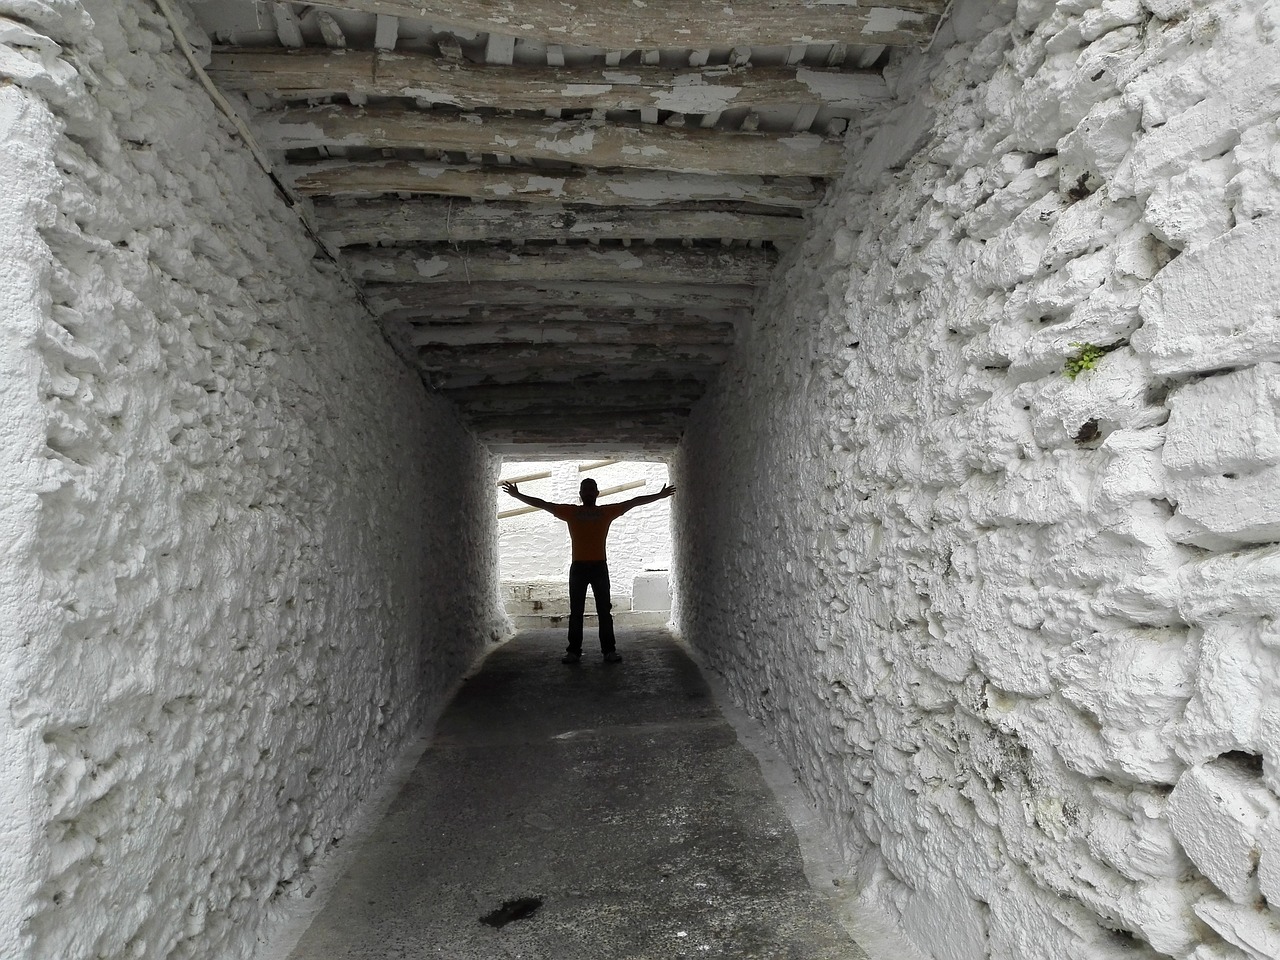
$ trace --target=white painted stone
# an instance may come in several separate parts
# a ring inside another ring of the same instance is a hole
[[[1241,471],[1255,470],[1280,463],[1280,363],[1262,363],[1241,370],[1192,382],[1170,394],[1169,401],[1171,410],[1162,460],[1170,473]]]
[[[1239,135],[1239,126],[1232,114],[1230,101],[1211,96],[1185,111],[1172,116],[1167,122],[1141,137],[1134,149],[1134,188],[1142,196],[1199,165],[1196,161],[1209,161],[1221,156],[1236,145]]]
[[[0,955],[44,960],[134,956],[250,956],[359,812],[396,756],[505,622],[497,605],[490,457],[398,359],[348,288],[314,264],[315,246],[194,81],[157,8],[149,2],[0,0],[0,16],[18,17],[46,41],[23,39],[16,55],[31,69],[0,84],[0,417],[0,630],[0,792],[6,814],[0,851]]]
[[[1196,913],[1221,936],[1251,960],[1271,960],[1280,955],[1280,917],[1274,910],[1234,904],[1219,898],[1206,898],[1196,904]]]
[[[32,684],[33,667],[28,649],[33,639],[58,630],[56,611],[34,602],[45,582],[36,559],[35,531],[39,515],[38,488],[48,483],[50,463],[40,455],[44,447],[46,414],[40,401],[42,372],[38,344],[44,316],[50,254],[38,231],[52,222],[54,211],[49,199],[56,189],[57,171],[54,165],[55,121],[42,102],[16,85],[0,86],[0,705],[0,800],[0,914],[0,956],[21,957],[28,948],[22,928],[50,857],[43,837],[44,813],[42,799],[33,788],[36,756],[41,747],[37,730],[20,728],[12,722],[8,707]]]
[[[1176,250],[1189,250],[1203,245],[1223,235],[1234,225],[1235,219],[1227,193],[1229,183],[1236,171],[1235,163],[1228,159],[1220,159],[1195,165],[1186,171],[1163,179],[1152,188],[1146,203],[1145,218],[1155,236]]]
[[[1280,217],[1268,217],[1239,225],[1219,238],[1178,258],[1164,268],[1148,288],[1140,305],[1144,326],[1133,336],[1133,348],[1145,357],[1157,374],[1172,376],[1280,359],[1280,324],[1277,320],[1277,305],[1280,301],[1280,275],[1272,268],[1280,259]]]
[[[1280,539],[1280,494],[1277,490],[1280,462],[1280,364],[1268,363],[1186,385],[1170,396],[1171,411],[1164,457],[1171,497],[1189,530],[1205,531],[1229,541],[1266,543]]]
[[[1236,904],[1251,905],[1259,893],[1256,868],[1259,851],[1258,835],[1265,820],[1280,811],[1280,801],[1262,785],[1257,775],[1227,758],[1192,767],[1179,778],[1170,799],[1168,811],[1174,834],[1197,868]]]
[[[1178,612],[1185,621],[1194,624],[1220,617],[1250,618],[1271,617],[1280,606],[1280,547],[1270,546],[1230,552],[1189,563],[1177,571]]]
[[[1096,719],[1105,748],[1128,774],[1144,782],[1157,783],[1175,781],[1184,766],[1173,750],[1172,730],[1180,718],[1188,698],[1189,662],[1184,638],[1179,632],[1166,629],[1128,630],[1113,634],[1098,634],[1074,644],[1070,652],[1056,661],[1052,675],[1064,698]]]
[[[1258,873],[1260,892],[1269,904],[1280,901],[1280,814],[1272,813],[1264,822],[1258,833],[1259,856]]]
[[[860,896],[880,904],[935,954],[998,958],[1249,957],[1208,933],[1195,908],[1214,888],[1176,840],[1165,794],[1188,769],[1235,749],[1263,757],[1258,797],[1275,799],[1280,714],[1271,680],[1280,565],[1267,542],[1248,547],[1175,514],[1175,484],[1214,472],[1217,451],[1264,459],[1271,418],[1261,400],[1197,399],[1193,376],[1266,363],[1275,316],[1273,227],[1239,212],[1272,209],[1271,149],[1280,103],[1249,63],[1275,57],[1269,7],[1214,0],[1187,6],[1155,0],[1167,23],[1129,2],[1024,0],[978,34],[982,4],[961,0],[954,48],[904,60],[889,76],[901,113],[935,117],[914,158],[860,163],[884,117],[850,125],[850,171],[812,215],[813,235],[783,262],[744,343],[694,417],[673,465],[679,628],[776,739],[850,858],[850,873],[871,880]],[[1116,348],[1071,381],[1062,363],[1084,344]],[[1225,122],[1203,110],[1180,121],[1188,136],[1160,131],[1212,96],[1229,105]],[[959,933],[949,942],[926,923],[931,909]],[[1224,867],[1232,877],[1251,869],[1239,848]],[[1235,434],[1202,444],[1192,423]]]
[[[1260,755],[1267,750],[1269,740],[1267,727],[1270,705],[1280,693],[1280,655],[1263,639],[1267,622],[1238,622],[1234,621],[1210,621],[1201,629],[1192,632],[1193,652],[1196,661],[1190,701],[1177,727],[1177,750],[1188,764],[1199,764],[1229,751],[1239,751]]]

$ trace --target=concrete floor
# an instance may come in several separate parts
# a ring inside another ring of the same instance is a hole
[[[562,665],[563,630],[529,630],[493,654],[463,688],[438,725],[436,736],[392,806],[291,955],[296,960],[340,960],[409,958],[567,960],[674,960],[678,958],[794,958],[798,960],[861,960],[866,956],[837,924],[827,900],[810,888],[803,873],[796,836],[753,759],[720,713],[695,665],[662,629],[619,632],[620,665],[604,665],[589,631],[584,660],[576,667]]]

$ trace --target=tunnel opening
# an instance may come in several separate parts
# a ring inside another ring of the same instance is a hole
[[[497,496],[499,579],[505,611],[517,628],[564,625],[569,614],[567,570],[571,554],[567,525],[540,509],[519,503],[500,491]],[[607,544],[613,615],[618,626],[666,624],[672,610],[670,509],[665,500],[639,506],[612,524]],[[503,459],[500,483],[515,482],[521,491],[554,503],[578,504],[580,482],[590,478],[597,483],[600,504],[616,503],[659,490],[670,480],[666,462],[613,457],[582,460],[514,460],[509,456]],[[589,604],[587,626],[596,628],[595,607]]]
[[[1277,446],[1275,5],[1220,0],[1013,0],[798,6],[784,23],[750,2],[721,15],[578,18],[566,44],[564,14],[532,0],[518,37],[434,0],[264,4],[231,0],[0,0],[0,571],[6,642],[0,655],[0,796],[11,815],[0,863],[0,956],[45,958],[254,956],[260,934],[313,890],[314,877],[473,664],[512,633],[501,599],[495,493],[503,457],[662,456],[671,468],[674,625],[729,698],[767,730],[840,862],[843,897],[932,958],[1255,960],[1280,956],[1280,782],[1276,770]]]

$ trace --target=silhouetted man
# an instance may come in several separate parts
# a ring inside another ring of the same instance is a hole
[[[671,496],[676,488],[666,484],[658,493],[640,496],[617,504],[597,505],[598,487],[594,479],[586,478],[580,484],[581,505],[551,503],[519,492],[516,483],[508,482],[501,484],[508,494],[530,505],[547,511],[568,524],[572,547],[572,558],[569,574],[570,613],[567,653],[561,661],[573,665],[581,660],[586,591],[589,584],[592,589],[599,621],[599,639],[605,663],[617,663],[622,658],[616,651],[611,611],[610,587],[605,546],[611,522],[633,508]]]

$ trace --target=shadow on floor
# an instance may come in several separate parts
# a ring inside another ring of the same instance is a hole
[[[866,956],[837,924],[827,901],[807,885],[794,832],[752,758],[719,712],[695,665],[664,630],[647,629],[619,633],[622,664],[605,665],[587,636],[587,655],[579,666],[562,666],[563,631],[528,631],[495,652],[465,685],[438,723],[436,736],[392,806],[291,955],[296,960],[435,958],[454,960],[674,960],[680,958],[793,958],[797,960],[857,960]]]

